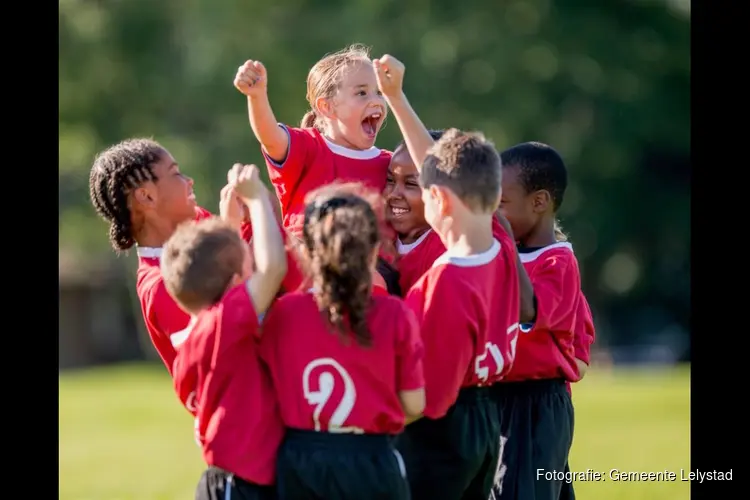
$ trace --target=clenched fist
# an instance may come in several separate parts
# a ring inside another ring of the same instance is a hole
[[[267,90],[267,71],[263,64],[259,61],[247,60],[244,64],[239,67],[233,83],[240,92],[249,97],[253,97],[264,94]]]
[[[265,191],[265,187],[261,181],[258,168],[254,165],[247,165],[243,166],[236,163],[229,174],[228,179],[234,186],[234,190],[240,198],[247,202],[259,198]]]
[[[386,54],[379,59],[373,59],[373,67],[375,71],[379,89],[387,97],[394,97],[398,95],[402,92],[403,81],[405,70],[404,64],[390,55]]]

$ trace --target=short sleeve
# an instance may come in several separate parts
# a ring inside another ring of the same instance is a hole
[[[575,259],[572,253],[565,252],[539,256],[544,260],[536,266],[529,277],[533,286],[537,307],[537,315],[534,325],[536,331],[573,331],[580,297],[580,277]]]
[[[189,314],[182,310],[168,292],[162,279],[156,284],[149,306],[151,314],[160,333],[164,335],[166,341],[171,343],[170,336],[183,330],[186,328],[190,320]]]
[[[283,209],[287,204],[291,195],[308,168],[313,162],[317,153],[317,143],[310,130],[288,127],[280,123],[279,126],[289,135],[289,141],[287,155],[283,162],[279,163],[269,157],[265,150],[261,150],[267,166],[269,177],[275,188]]]
[[[424,346],[423,366],[426,392],[426,406],[423,415],[435,419],[444,416],[454,403],[466,373],[467,366],[471,365],[473,354],[473,344],[469,322],[471,317],[462,300],[462,295],[444,266],[430,269],[412,288],[407,295],[406,303],[416,316]]]
[[[424,354],[424,349],[416,317],[412,311],[399,301],[401,315],[397,315],[398,324],[400,328],[396,352],[397,356],[397,391],[409,391],[423,388],[425,384],[422,361]]]
[[[595,329],[592,314],[588,303],[585,297],[581,294],[576,321],[576,326],[574,334],[574,342],[575,358],[579,359],[587,364],[590,364],[590,349],[595,339]]]
[[[215,352],[220,355],[235,344],[249,337],[258,339],[260,335],[259,322],[245,282],[236,286],[227,293],[216,310],[219,317],[219,329],[217,333],[217,348]]]

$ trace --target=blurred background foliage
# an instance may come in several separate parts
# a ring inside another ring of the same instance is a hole
[[[76,327],[99,339],[87,362],[150,354],[139,348],[126,349],[143,321],[132,297],[135,255],[117,258],[109,247],[106,224],[96,218],[88,196],[88,173],[96,152],[128,136],[153,136],[170,150],[186,173],[194,177],[200,204],[217,211],[219,190],[233,162],[262,162],[259,147],[248,125],[244,99],[231,85],[237,67],[249,58],[264,61],[269,73],[269,96],[279,121],[296,125],[306,110],[305,81],[309,68],[325,54],[357,41],[370,45],[375,56],[390,52],[407,64],[406,91],[412,103],[429,128],[455,127],[482,130],[501,150],[521,141],[536,140],[551,144],[561,152],[570,170],[570,183],[560,217],[581,262],[584,290],[592,305],[598,330],[597,348],[616,361],[675,361],[689,358],[690,284],[690,9],[688,0],[512,0],[503,2],[431,0],[281,0],[276,2],[227,0],[59,0],[59,164],[61,312],[75,317],[60,323],[60,344],[73,342]],[[401,137],[393,119],[379,135],[377,145],[391,150]],[[124,333],[114,342],[115,322]]]

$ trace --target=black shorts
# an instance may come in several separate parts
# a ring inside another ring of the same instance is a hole
[[[559,500],[575,500],[575,493],[573,483],[572,481],[565,481],[562,485]],[[568,473],[570,472],[569,463],[566,463],[565,470],[566,478],[569,474]]]
[[[397,446],[404,458],[412,499],[449,500],[468,499],[487,500],[493,484],[499,456],[499,426],[495,405],[488,388],[468,388],[461,390],[456,402],[444,417],[437,419],[423,418],[409,425],[397,440]]]
[[[274,487],[254,484],[246,481],[222,469],[212,466],[210,466],[202,475],[197,487],[195,495],[195,500],[272,500],[276,498],[276,491]]]
[[[559,500],[564,482],[561,478],[566,466],[573,436],[574,416],[572,402],[563,379],[551,379],[516,382],[498,383],[491,387],[497,403],[503,441],[499,479],[493,488],[493,499],[532,500]],[[545,477],[545,472],[558,473]]]
[[[403,461],[393,445],[393,437],[384,435],[360,434],[340,434],[288,429],[278,454],[277,473],[277,487],[280,500],[409,500]]]

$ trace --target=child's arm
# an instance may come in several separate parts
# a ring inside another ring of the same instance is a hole
[[[248,114],[251,127],[257,139],[269,157],[277,163],[283,163],[287,155],[289,143],[289,137],[286,131],[279,126],[268,99],[267,90],[267,72],[263,64],[258,61],[249,60],[239,67],[234,82],[234,86],[247,97]]]
[[[434,142],[427,129],[411,106],[403,91],[403,80],[405,68],[401,62],[389,55],[385,55],[378,60],[374,60],[373,63],[379,87],[390,107],[398,124],[411,157],[419,171],[428,151]]]
[[[276,220],[275,213],[265,189],[260,179],[257,167],[250,165],[243,168],[237,176],[235,183],[235,190],[249,209],[250,218],[253,228],[253,235],[252,242],[255,265],[255,269],[247,283],[248,291],[253,303],[256,313],[259,318],[264,314],[277,294],[280,285],[287,271],[287,263],[284,242]]]
[[[524,267],[519,254],[515,251],[516,259],[516,266],[519,279],[520,303],[520,314],[519,321],[523,324],[534,323],[536,316],[536,299],[531,281]],[[495,214],[496,219],[506,232],[510,238],[511,242],[515,245],[515,240],[512,229],[508,220],[498,210]]]

